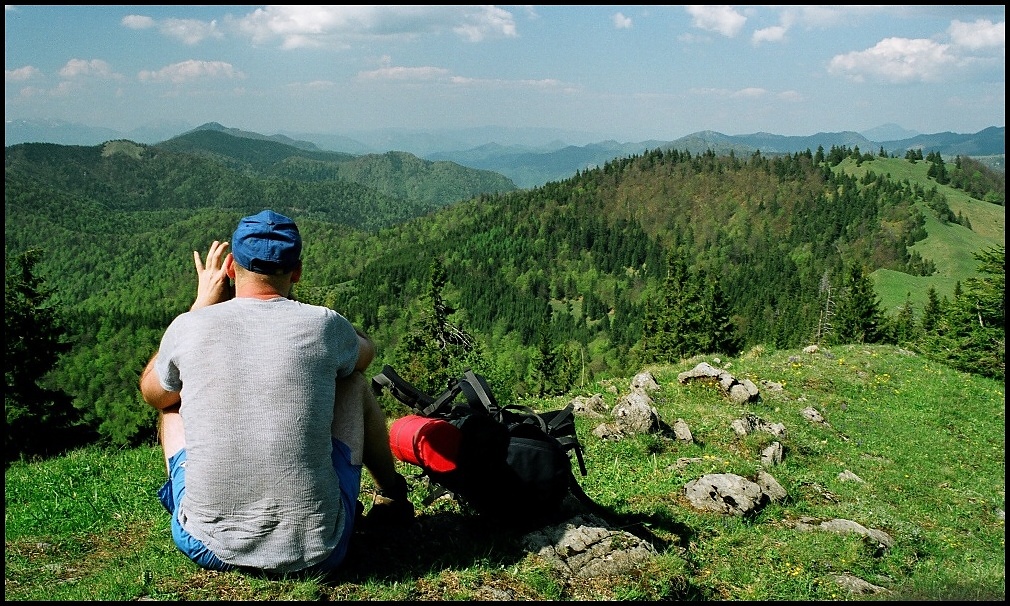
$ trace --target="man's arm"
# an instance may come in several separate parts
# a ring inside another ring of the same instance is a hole
[[[227,265],[232,261],[231,254],[224,253],[229,243],[215,240],[210,247],[204,264],[198,251],[193,251],[194,263],[197,275],[197,296],[190,310],[194,310],[230,299],[233,295],[228,282]],[[142,397],[151,406],[160,410],[180,403],[181,399],[180,393],[164,389],[154,369],[157,352],[151,358],[142,372],[139,384]]]
[[[360,329],[354,328],[358,336],[359,346],[359,351],[357,360],[355,366],[356,371],[364,372],[372,362],[375,356],[376,349],[374,344]]]
[[[179,404],[181,400],[180,393],[166,390],[161,384],[154,367],[157,356],[157,352],[149,361],[142,372],[140,380],[140,389],[142,397],[148,404],[157,409],[162,410],[173,405]]]

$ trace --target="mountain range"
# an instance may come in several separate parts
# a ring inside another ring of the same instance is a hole
[[[311,151],[328,151],[359,155],[400,151],[433,161],[451,161],[467,167],[497,172],[509,178],[520,188],[530,188],[570,177],[577,172],[601,166],[611,160],[639,154],[653,149],[671,149],[699,154],[710,150],[718,154],[749,155],[759,151],[766,155],[797,153],[822,147],[827,151],[833,146],[855,148],[876,154],[881,149],[889,155],[901,157],[910,149],[933,151],[950,158],[960,155],[984,159],[986,164],[997,170],[1004,171],[1005,127],[990,127],[975,133],[963,134],[948,132],[920,134],[890,123],[861,133],[852,131],[823,132],[807,136],[788,136],[762,132],[742,135],[728,135],[714,131],[699,131],[672,141],[652,140],[635,142],[593,141],[591,133],[544,129],[527,129],[496,127],[423,131],[393,128],[369,131],[359,131],[346,135],[299,133],[262,134],[227,127],[213,121],[191,129],[174,122],[126,132],[55,121],[10,120],[5,122],[5,146],[31,141],[90,146],[117,139],[127,139],[140,143],[157,143],[194,130],[218,130],[236,136],[274,141]]]

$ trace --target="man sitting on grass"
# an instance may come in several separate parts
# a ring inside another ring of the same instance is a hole
[[[383,413],[364,374],[376,353],[372,341],[334,310],[291,300],[289,293],[302,274],[300,233],[292,220],[268,209],[240,220],[231,240],[231,253],[224,254],[229,242],[212,242],[205,262],[193,251],[198,280],[197,298],[190,309],[173,320],[141,376],[140,389],[144,400],[159,411],[159,435],[170,477],[158,495],[172,516],[172,536],[179,549],[201,567],[217,570],[248,569],[272,573],[325,572],[336,568],[345,558],[357,514],[362,465],[369,470],[379,491],[367,518],[369,526],[407,524],[415,516],[404,478],[396,472]]]

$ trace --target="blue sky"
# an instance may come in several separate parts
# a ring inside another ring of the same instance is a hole
[[[970,132],[1005,124],[1005,5],[989,6],[569,6],[49,6],[5,6],[5,119],[50,119],[125,130],[169,122],[195,126],[211,121],[254,132],[348,134],[358,130],[402,127],[421,130],[489,126],[552,128],[593,133],[624,142],[674,139],[705,129],[733,135],[761,132],[803,136],[819,132],[860,131],[891,123],[919,133]]]

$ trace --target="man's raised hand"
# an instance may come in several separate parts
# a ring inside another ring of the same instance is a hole
[[[196,299],[190,309],[193,310],[225,301],[231,299],[234,295],[233,289],[229,282],[227,270],[228,264],[233,262],[231,253],[223,254],[229,243],[215,240],[211,245],[208,252],[205,266],[198,251],[194,251],[194,262],[198,278],[198,290]]]

